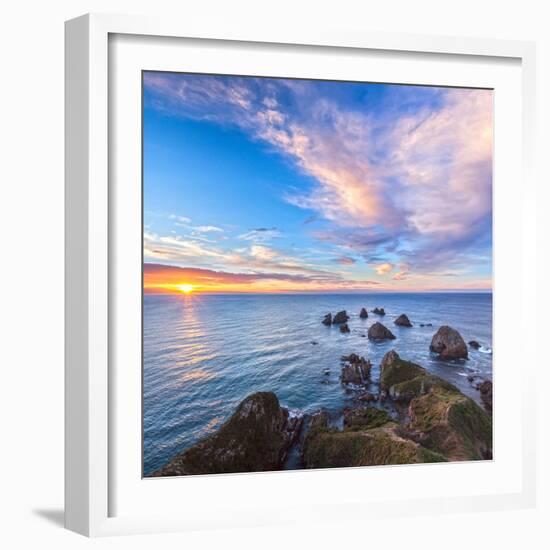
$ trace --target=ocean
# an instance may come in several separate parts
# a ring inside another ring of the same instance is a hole
[[[340,411],[356,397],[339,382],[341,356],[356,352],[373,362],[372,379],[378,379],[380,360],[388,350],[395,349],[402,358],[415,362],[454,384],[464,393],[480,403],[479,394],[466,379],[473,373],[492,380],[492,293],[372,293],[368,294],[236,295],[144,295],[143,332],[143,474],[148,475],[179,453],[214,431],[226,420],[245,397],[256,391],[274,391],[283,406],[309,413],[323,408],[332,413]],[[483,347],[476,351],[470,348],[468,361],[441,361],[430,355],[429,346],[432,337],[440,325],[449,325],[458,330],[466,342],[477,339]],[[341,334],[337,326],[327,327],[321,324],[324,315],[346,309],[350,317],[350,334]],[[374,344],[365,337],[369,326],[379,320],[395,334],[396,340]],[[413,328],[396,327],[393,322],[403,312],[413,323]],[[382,317],[372,314],[371,308],[385,307],[386,315]],[[369,310],[369,318],[364,320],[358,317],[362,306]],[[433,327],[419,327],[430,322]]]

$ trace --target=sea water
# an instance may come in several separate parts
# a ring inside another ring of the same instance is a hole
[[[479,402],[479,394],[466,379],[469,374],[479,374],[482,378],[492,379],[492,295],[488,293],[375,293],[369,294],[245,295],[145,295],[143,306],[143,430],[144,475],[148,475],[179,453],[214,431],[226,420],[245,397],[256,391],[274,391],[283,406],[306,412],[313,412],[322,408],[330,412],[341,411],[354,397],[339,382],[341,356],[356,352],[373,362],[372,379],[378,379],[380,360],[388,350],[395,349],[402,358],[413,361],[454,384],[464,393]],[[468,361],[440,361],[429,352],[431,337],[440,325],[449,325],[458,330],[466,341],[476,340],[483,346],[478,351],[470,348]],[[324,315],[346,309],[351,333],[342,335],[337,326],[327,327],[321,323]],[[396,340],[373,343],[366,336],[369,326],[379,320],[395,334]],[[415,326],[408,328],[394,326],[394,320],[404,312]],[[383,318],[370,312],[376,306],[385,308],[386,314]],[[369,311],[368,319],[359,319],[359,313],[363,306]]]

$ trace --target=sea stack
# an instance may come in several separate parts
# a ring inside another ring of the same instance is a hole
[[[460,333],[451,327],[447,326],[441,326],[431,340],[430,351],[437,353],[440,359],[468,359],[468,352],[466,344]]]
[[[346,311],[345,310],[338,312],[333,318],[332,323],[335,324],[340,324],[345,323],[349,320],[349,316],[348,316]]]
[[[340,325],[340,332],[343,333],[349,333],[350,331],[349,327],[347,323],[344,323]]]
[[[385,311],[384,308],[379,308],[377,307],[373,309],[373,313],[379,315],[383,316],[385,315]]]
[[[366,309],[364,308],[362,308],[360,312],[359,317],[362,319],[368,318],[368,313]]]
[[[402,313],[394,322],[394,324],[398,326],[405,327],[412,327],[412,325],[407,315],[403,314]]]
[[[327,313],[329,314],[326,314],[322,322],[325,326],[330,326],[332,323],[332,317],[331,313]]]
[[[391,331],[386,327],[382,323],[376,322],[369,328],[368,333],[368,339],[376,341],[380,341],[388,339],[395,339],[395,337]]]

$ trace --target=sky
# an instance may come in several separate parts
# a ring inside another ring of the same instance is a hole
[[[206,292],[321,292],[491,290],[492,280],[492,198],[493,91],[486,90],[272,78],[145,72],[143,76],[144,291],[149,293]]]

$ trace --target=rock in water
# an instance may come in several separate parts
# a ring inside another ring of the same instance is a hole
[[[332,317],[331,313],[327,313],[329,314],[326,314],[322,322],[324,325],[329,326],[332,324]]]
[[[395,339],[395,337],[391,331],[386,327],[382,323],[376,322],[369,328],[368,333],[368,339],[376,341],[381,341],[387,339]]]
[[[412,327],[412,325],[407,315],[403,314],[402,313],[394,322],[394,324],[398,326],[407,327]]]
[[[238,407],[234,414],[216,432],[174,458],[167,464],[153,474],[154,477],[222,473],[269,471],[281,469],[291,444],[295,441],[301,427],[302,417],[289,414],[288,410],[281,407],[274,392],[258,392],[247,397]]]
[[[369,380],[372,365],[371,362],[355,354],[341,357],[344,364],[342,367],[341,380],[343,384],[350,384],[359,385],[364,384]]]
[[[478,341],[474,340],[472,340],[468,342],[468,345],[472,348],[478,350],[481,346],[481,345]]]
[[[437,353],[440,359],[468,359],[468,353],[466,345],[461,335],[454,329],[448,326],[441,326],[431,340],[430,351]]]
[[[379,315],[385,315],[385,311],[384,308],[379,308],[377,307],[373,309],[373,313]]]
[[[345,323],[349,320],[349,316],[348,316],[346,311],[344,310],[339,312],[334,316],[334,317],[332,321],[333,324],[340,324]]]
[[[344,323],[340,325],[340,332],[343,333],[349,333],[350,331],[349,327],[347,323]]]
[[[362,308],[360,312],[359,317],[362,319],[368,318],[368,313],[366,309],[364,308]]]

